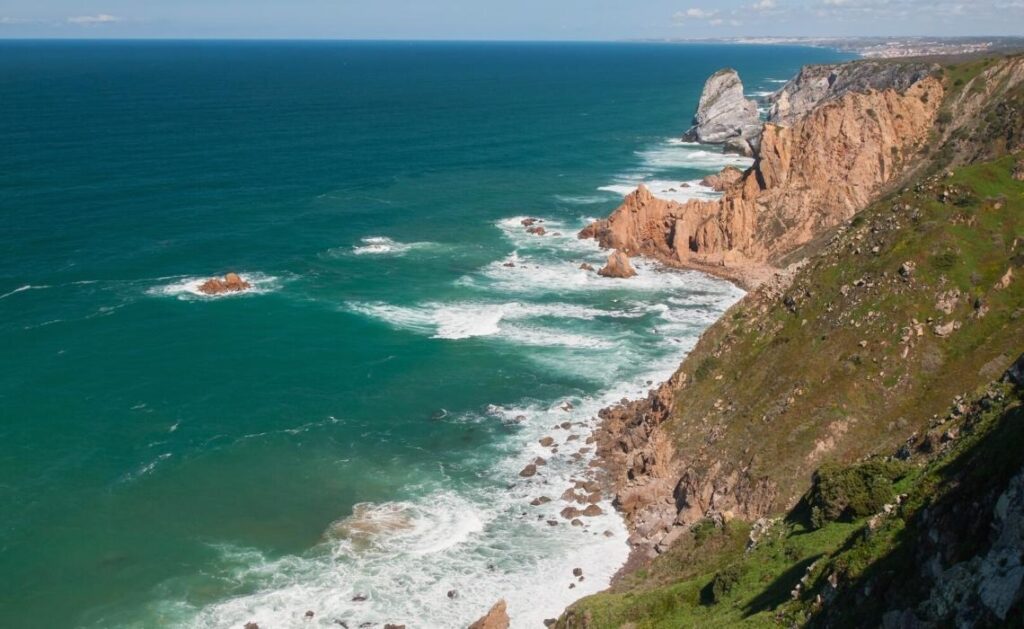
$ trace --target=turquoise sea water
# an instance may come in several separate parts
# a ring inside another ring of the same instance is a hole
[[[562,491],[587,472],[586,438],[596,410],[667,376],[703,329],[742,294],[723,281],[639,263],[640,277],[610,281],[578,269],[581,261],[599,265],[604,253],[573,235],[589,218],[606,215],[640,180],[664,191],[737,159],[672,140],[685,130],[705,77],[724,65],[738,68],[750,94],[774,90],[802,64],[842,58],[824,49],[713,45],[393,43],[1,42],[0,61],[0,627],[121,626],[271,627],[403,622],[414,628],[463,626],[504,596],[517,626],[536,626],[577,597],[601,589],[626,556],[625,531],[606,500],[603,515],[576,528],[560,517]],[[247,295],[204,299],[193,292],[199,279],[233,269],[250,278],[258,289]],[[548,236],[527,235],[519,221],[525,215],[544,218]],[[537,455],[548,459],[538,476],[522,480],[517,472]],[[561,444],[555,455],[536,442],[547,434]],[[586,579],[571,589],[573,567],[584,567]],[[542,494],[555,500],[539,507],[528,504]]]

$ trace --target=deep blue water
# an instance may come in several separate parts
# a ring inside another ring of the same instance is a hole
[[[665,189],[738,160],[673,140],[687,127],[704,78],[724,65],[738,68],[750,94],[775,90],[803,64],[843,58],[823,49],[718,45],[446,43],[5,42],[0,45],[0,587],[0,626],[239,626],[253,619],[265,627],[402,622],[418,627],[456,627],[480,615],[497,597],[507,597],[516,626],[535,626],[575,598],[602,588],[626,555],[623,526],[611,511],[577,528],[558,517],[563,489],[587,470],[586,438],[596,410],[669,374],[703,329],[741,294],[733,286],[693,273],[667,273],[642,262],[638,279],[605,280],[578,268],[583,260],[598,265],[605,254],[573,236],[588,218],[606,215],[640,180]],[[238,270],[257,285],[252,294],[210,299],[191,292],[202,277]],[[545,218],[548,236],[527,235],[519,221],[525,215]],[[524,481],[517,471],[539,454],[549,459],[538,476]],[[581,564],[589,578],[570,592],[571,568]],[[550,433],[562,444],[555,455],[536,442]],[[556,499],[540,508],[528,503],[542,494]]]

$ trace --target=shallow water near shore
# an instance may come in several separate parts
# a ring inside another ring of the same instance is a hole
[[[535,627],[582,595],[602,589],[627,556],[624,527],[605,498],[601,514],[576,527],[561,516],[563,491],[586,476],[593,446],[586,442],[598,410],[668,377],[702,331],[743,293],[723,281],[638,261],[638,278],[610,281],[578,267],[601,264],[606,254],[574,235],[588,220],[605,215],[641,180],[665,196],[707,195],[706,189],[681,187],[740,159],[680,141],[706,76],[725,65],[738,68],[750,94],[774,89],[804,63],[844,59],[828,50],[791,47],[602,44],[162,43],[2,42],[0,46],[0,143],[0,248],[0,405],[0,626],[173,627],[316,626],[404,623],[411,627],[458,627],[473,621],[504,596],[516,627]],[[197,290],[204,277],[237,270],[255,286],[249,293],[209,298]],[[547,460],[535,477],[520,478],[519,470],[539,456]],[[525,233],[524,217],[544,219],[543,237]],[[537,441],[553,436],[557,454]]]

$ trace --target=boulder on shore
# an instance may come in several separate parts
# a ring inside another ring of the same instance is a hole
[[[502,599],[497,602],[487,613],[487,614],[469,626],[469,629],[508,629],[510,621],[507,611],[507,603]]]
[[[604,277],[617,278],[629,278],[637,275],[636,271],[631,264],[627,255],[619,250],[617,250],[608,257],[606,265],[602,269],[598,271],[598,274]]]
[[[745,97],[741,80],[737,72],[729,67],[714,73],[705,83],[696,114],[693,119],[693,125],[684,136],[685,140],[711,144],[724,144],[738,139],[743,142],[731,142],[732,151],[745,152],[749,147],[751,155],[759,142],[762,126],[756,102]]]
[[[208,295],[215,295],[232,292],[241,292],[251,288],[250,283],[241,278],[237,273],[229,272],[222,278],[212,278],[203,283],[199,288],[199,291]]]

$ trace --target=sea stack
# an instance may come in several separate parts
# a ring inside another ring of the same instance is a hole
[[[685,140],[711,144],[723,144],[729,151],[751,156],[759,143],[762,126],[756,103],[745,97],[741,80],[737,72],[729,67],[718,71],[706,80],[693,121],[693,125],[684,136]]]
[[[604,277],[615,278],[629,278],[637,275],[636,271],[631,264],[628,256],[620,250],[616,250],[608,257],[606,265],[602,269],[598,271],[598,274]]]
[[[227,293],[247,291],[251,287],[250,283],[241,278],[237,273],[229,272],[222,278],[212,278],[203,283],[199,288],[199,291],[208,295],[217,295]]]

